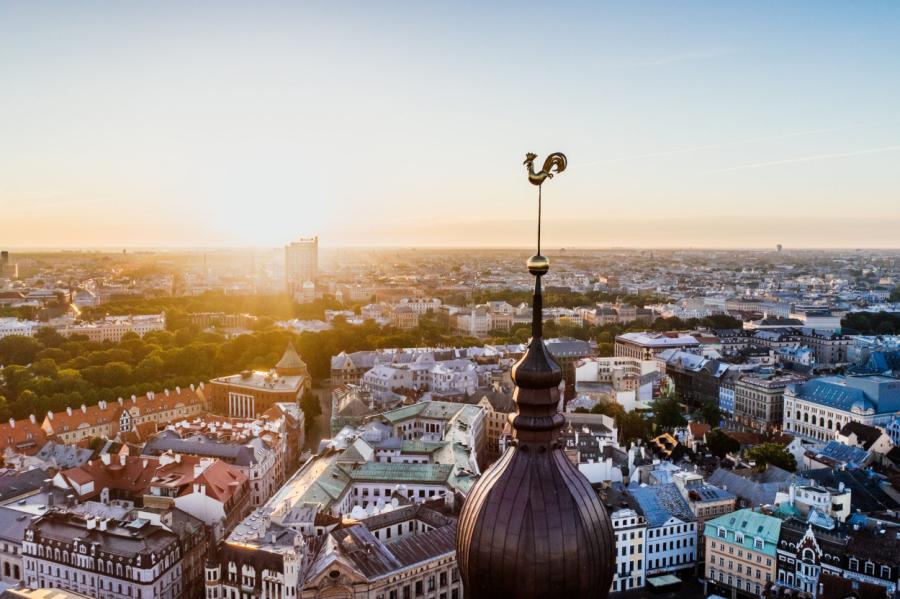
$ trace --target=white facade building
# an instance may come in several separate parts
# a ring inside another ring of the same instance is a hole
[[[51,512],[35,521],[26,531],[23,546],[23,556],[25,584],[31,588],[60,588],[100,599],[118,599],[129,597],[136,599],[177,599],[181,596],[182,557],[178,537],[173,533],[140,519],[128,523],[59,512]]]
[[[840,430],[849,422],[857,422],[871,426],[885,427],[891,423],[900,409],[900,380],[882,376],[830,376],[814,379],[802,384],[788,386],[784,393],[784,431],[810,441],[828,441],[836,439]]]
[[[610,513],[615,535],[616,559],[616,568],[610,592],[615,592],[641,588],[645,585],[645,545],[647,529],[647,523],[643,516],[634,509],[624,507]]]

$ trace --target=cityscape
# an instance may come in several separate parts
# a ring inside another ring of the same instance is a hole
[[[54,6],[0,5],[0,72],[9,92],[0,101],[0,316],[0,599],[534,599],[552,597],[607,599],[900,599],[900,259],[898,198],[900,11],[893,5],[628,5],[573,3],[522,6],[391,2],[221,4],[216,6],[85,3]]]

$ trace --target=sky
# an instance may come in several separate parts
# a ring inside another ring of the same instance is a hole
[[[0,5],[0,247],[276,247],[315,234],[325,246],[440,246],[527,247],[534,243],[536,196],[522,165],[525,153],[565,152],[570,167],[544,186],[544,246],[561,247],[899,247],[900,232],[900,3],[886,2],[379,2],[5,2]]]

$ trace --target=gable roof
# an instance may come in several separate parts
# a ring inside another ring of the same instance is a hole
[[[874,443],[880,438],[883,433],[881,429],[858,422],[854,421],[849,421],[840,431],[840,435],[848,437],[852,434],[856,436],[858,442],[861,443],[863,449],[869,450]]]

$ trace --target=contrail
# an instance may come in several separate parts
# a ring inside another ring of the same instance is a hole
[[[785,164],[799,163],[830,159],[851,157],[895,151],[900,150],[900,145],[895,145],[878,148],[840,153],[824,154],[756,163],[718,169],[711,171],[712,173],[727,172],[760,168]]]

